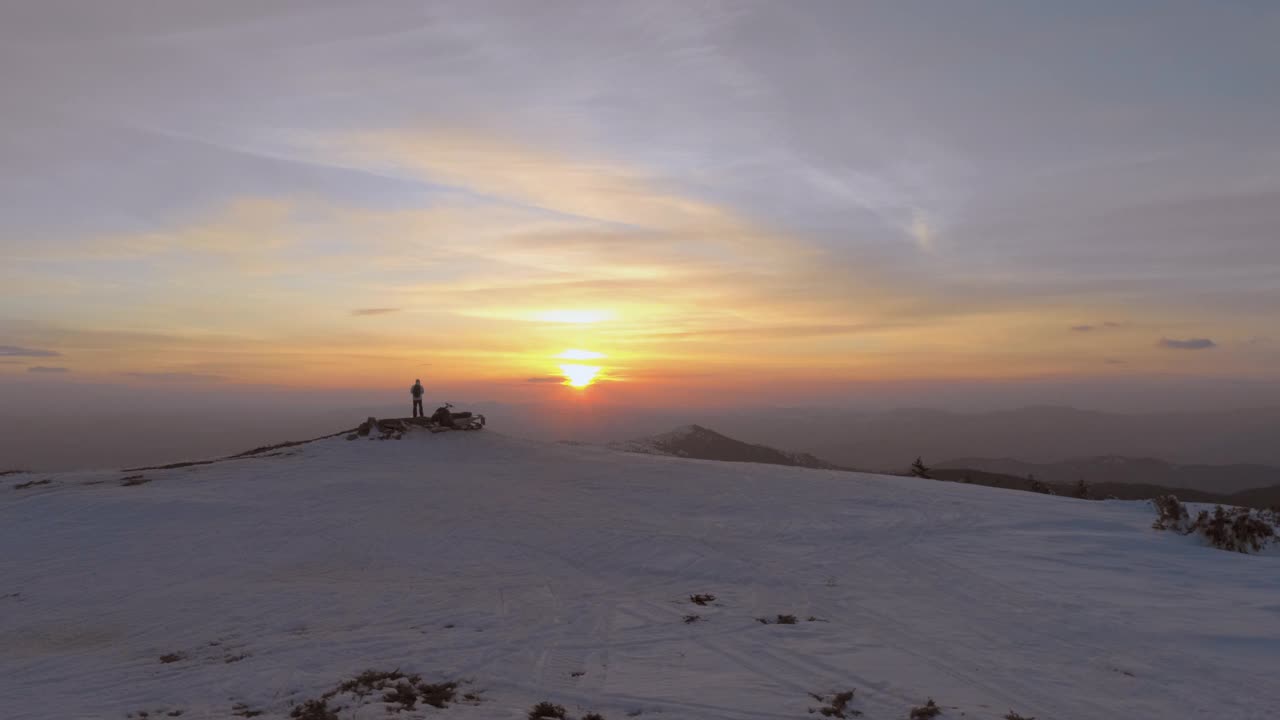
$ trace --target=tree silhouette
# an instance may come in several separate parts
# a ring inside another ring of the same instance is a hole
[[[917,457],[917,458],[910,467],[910,474],[914,477],[929,479],[933,479],[930,473],[930,468],[924,465],[921,457]]]
[[[1090,499],[1091,497],[1089,484],[1081,477],[1074,488],[1073,496],[1080,499]]]
[[[1047,484],[1035,478],[1034,474],[1028,474],[1027,479],[1030,486],[1030,490],[1037,493],[1053,495],[1054,493],[1051,487]]]

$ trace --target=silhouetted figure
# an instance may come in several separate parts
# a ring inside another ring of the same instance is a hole
[[[411,393],[413,400],[413,418],[424,417],[424,412],[422,402],[424,391],[420,379],[417,379],[411,389]]]

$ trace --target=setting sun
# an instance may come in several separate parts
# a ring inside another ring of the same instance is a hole
[[[566,379],[565,384],[574,387],[580,388],[585,387],[593,383],[602,368],[598,366],[590,366],[578,364],[566,364],[559,366]]]

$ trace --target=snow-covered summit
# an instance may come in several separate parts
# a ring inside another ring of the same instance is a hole
[[[635,440],[613,443],[610,448],[624,451],[686,458],[738,462],[750,462],[822,469],[840,469],[834,465],[809,454],[788,452],[765,446],[739,441],[697,424],[692,424],[679,427],[669,432]]]
[[[1280,703],[1280,557],[1225,553],[1152,528],[1146,503],[1085,501],[926,480],[737,463],[714,463],[511,439],[493,432],[433,434],[412,428],[399,441],[336,437],[209,464],[134,472],[92,472],[5,477],[0,500],[0,716],[10,720],[141,717],[280,719],[364,669],[401,670],[434,681],[458,680],[480,699],[388,714],[381,695],[335,697],[338,718],[523,718],[538,700],[565,705],[571,717],[753,720],[806,717],[819,696],[857,688],[850,706],[869,720],[898,720],[933,696],[949,719],[997,720],[1011,710],[1040,720],[1270,718]],[[795,615],[797,624],[761,623],[780,615]],[[716,596],[705,606],[688,601],[697,592]]]

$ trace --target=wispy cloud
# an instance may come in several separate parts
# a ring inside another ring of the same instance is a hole
[[[1163,338],[1159,341],[1158,345],[1165,348],[1184,350],[1201,350],[1216,347],[1216,343],[1213,340],[1206,338],[1172,339],[1168,338]]]
[[[61,353],[49,350],[28,348],[9,345],[0,345],[0,357],[28,357],[32,358],[43,357],[60,357]]]
[[[399,312],[402,308],[359,308],[351,310],[351,314],[355,316],[374,316],[394,313]]]
[[[1123,327],[1123,323],[1111,321],[1106,321],[1101,323],[1087,324],[1081,324],[1070,326],[1069,330],[1075,332],[1090,332],[1098,330],[1113,329]]]
[[[50,374],[67,373],[71,371],[68,368],[60,367],[38,366],[28,367],[28,372],[42,374]]]
[[[195,383],[210,382],[219,382],[226,381],[226,377],[218,375],[182,372],[126,372],[121,375],[142,380],[161,382],[191,382]]]
[[[529,377],[524,381],[528,383],[562,383],[566,380],[563,376],[553,375],[547,375],[543,376]]]

